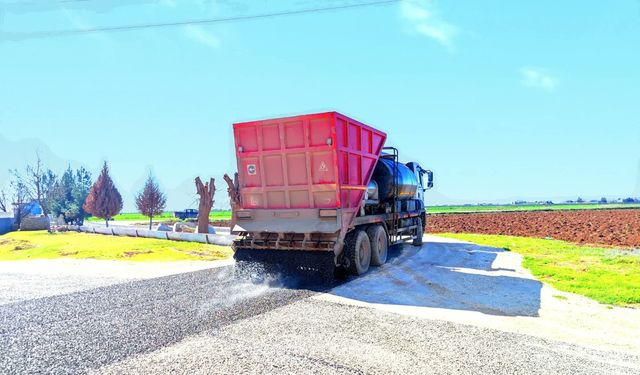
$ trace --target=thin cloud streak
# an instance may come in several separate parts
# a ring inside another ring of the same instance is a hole
[[[525,87],[541,89],[550,92],[555,90],[558,84],[558,79],[550,74],[544,69],[532,67],[523,67],[520,71],[521,75],[522,83]]]
[[[189,38],[197,42],[205,45],[212,48],[219,48],[221,44],[220,39],[214,35],[205,30],[201,25],[185,25],[184,28],[185,35]]]
[[[439,16],[434,7],[433,2],[425,0],[413,0],[402,2],[400,6],[400,16],[409,24],[411,32],[419,34],[429,38],[452,50],[454,40],[459,33],[458,27],[444,20]]]

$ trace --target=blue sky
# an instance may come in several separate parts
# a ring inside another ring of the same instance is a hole
[[[435,171],[437,188],[426,197],[435,203],[506,202],[516,199],[548,199],[640,195],[640,1],[401,1],[393,4],[244,21],[52,37],[26,38],[33,32],[238,16],[366,2],[338,0],[262,1],[127,1],[111,0],[19,2],[0,0],[0,185],[7,184],[6,170],[33,156],[33,147],[46,154],[54,168],[83,164],[96,173],[103,159],[110,163],[114,179],[125,195],[125,208],[133,209],[133,197],[151,169],[169,195],[169,208],[180,208],[193,202],[192,179],[197,175],[219,177],[235,169],[231,132],[232,122],[335,109],[389,133],[388,144],[397,146],[406,160],[417,160]],[[20,143],[19,157],[6,155]],[[221,191],[218,206],[226,205]]]

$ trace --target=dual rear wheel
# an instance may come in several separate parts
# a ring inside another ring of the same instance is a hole
[[[388,246],[388,239],[387,234],[384,228],[380,225],[374,225],[367,228],[366,232],[371,244],[371,264],[374,266],[380,266],[386,263],[387,258]]]
[[[350,273],[357,276],[366,273],[371,265],[376,266],[380,266],[387,262],[388,245],[388,237],[385,228],[380,224],[370,226],[365,229],[356,229],[347,235],[345,246],[345,254],[348,260],[348,269]],[[416,224],[415,235],[413,241],[414,246],[423,246],[424,225],[423,218],[416,218]]]
[[[346,255],[349,261],[349,271],[354,275],[362,275],[368,271],[370,265],[379,266],[385,263],[387,259],[388,245],[386,230],[380,225],[374,225],[369,227],[365,230],[361,229],[356,229],[347,236],[346,243]]]

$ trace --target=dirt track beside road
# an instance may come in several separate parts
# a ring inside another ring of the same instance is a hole
[[[587,210],[484,213],[464,214],[441,214],[429,215],[427,221],[427,231],[431,233],[472,233],[508,235],[558,239],[583,244],[598,244],[622,246],[640,247],[640,209],[615,209],[613,210]]]

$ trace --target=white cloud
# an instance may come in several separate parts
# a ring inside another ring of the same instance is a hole
[[[526,87],[537,88],[542,89],[546,91],[553,91],[557,87],[558,83],[557,78],[551,75],[545,70],[540,68],[528,67],[523,67],[520,71],[522,78],[522,84]]]
[[[411,31],[422,35],[432,39],[448,48],[453,48],[453,42],[459,31],[457,27],[441,19],[435,10],[432,2],[427,0],[410,0],[401,2],[400,9],[400,16],[407,21],[411,27]]]
[[[205,30],[202,26],[198,25],[186,25],[184,29],[186,36],[193,40],[213,48],[217,48],[220,47],[221,43],[219,38]]]

